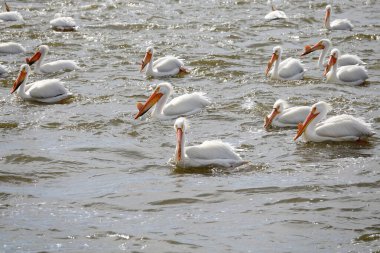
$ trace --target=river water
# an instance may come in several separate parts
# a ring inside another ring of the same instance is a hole
[[[11,70],[0,78],[0,252],[378,252],[380,248],[380,108],[380,15],[379,1],[334,1],[332,19],[348,17],[355,26],[353,31],[326,32],[322,25],[326,1],[277,1],[278,6],[287,13],[289,20],[265,22],[263,17],[271,10],[266,1],[99,1],[13,1],[8,4],[23,15],[26,23],[0,22],[1,42],[15,41],[27,48],[26,54],[0,55],[0,62]],[[235,169],[207,168],[185,170],[175,167],[170,160],[173,156],[175,147],[174,121],[155,121],[148,116],[135,121],[136,101],[143,101],[152,93],[152,85],[168,80],[174,87],[174,96],[195,91],[204,91],[213,103],[200,113],[189,118],[188,144],[198,144],[205,140],[218,139],[231,143],[248,163]],[[287,99],[291,105],[308,105],[323,100],[334,106],[330,115],[347,113],[371,123],[376,133],[367,143],[306,143],[293,141],[295,129],[263,129],[263,120],[277,98]],[[264,72],[274,46],[282,45],[284,57],[299,57],[305,44],[313,44],[323,38],[329,38],[343,52],[357,54],[366,62],[370,78],[365,84],[357,87],[327,84],[316,66],[318,54],[314,53],[302,59],[308,70],[303,81],[274,81],[266,78]],[[48,60],[75,59],[82,70],[45,75],[32,74],[31,81],[47,78],[61,78],[75,97],[63,103],[48,105],[23,101],[19,96],[9,94],[21,64],[42,43],[50,46]],[[176,55],[184,59],[191,74],[161,79],[147,78],[138,70],[147,46],[155,46],[155,56]],[[58,32],[51,29],[49,23],[56,13],[74,17],[80,28],[75,32]]]

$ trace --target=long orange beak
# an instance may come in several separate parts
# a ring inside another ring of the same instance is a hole
[[[140,72],[142,72],[146,65],[150,62],[152,55],[150,52],[146,52],[146,53],[143,60],[142,59],[141,69],[140,67]]]
[[[327,10],[325,16],[324,20],[325,24],[325,28],[326,26],[326,24],[330,16],[330,10]]]
[[[303,134],[307,127],[312,121],[315,117],[319,115],[319,111],[318,113],[315,113],[316,109],[317,108],[313,108],[311,112],[308,115],[303,123],[299,123],[298,127],[298,131],[295,137],[294,136],[294,140],[296,140]]]
[[[30,58],[26,58],[26,63],[31,66],[33,64],[40,59],[41,55],[42,54],[38,51]]]
[[[8,12],[12,11],[11,10],[8,4],[4,1],[6,11]]]
[[[278,59],[278,55],[274,53],[273,53],[271,58],[269,62],[268,63],[267,68],[265,73],[267,77],[268,75],[268,74],[274,62]]]
[[[268,128],[271,124],[273,120],[279,113],[277,109],[275,108],[274,107],[270,115],[268,116],[270,117],[266,116],[265,119],[264,128]]]
[[[19,75],[17,79],[16,79],[12,88],[11,93],[12,95],[15,92],[25,79],[27,74],[28,73],[24,70],[21,70]]]
[[[135,119],[136,119],[144,115],[150,108],[154,106],[163,95],[163,94],[159,92],[159,89],[156,89],[152,94],[147,100],[145,103],[146,104],[138,103],[137,106],[138,110],[139,108],[139,112],[136,114]]]
[[[304,52],[300,55],[302,56],[306,55],[317,50],[323,50],[325,48],[323,44],[322,43],[318,43],[313,46],[312,47],[308,45],[306,47],[305,45]]]
[[[183,130],[181,128],[177,128],[177,134],[176,132],[177,142],[177,150],[176,155],[177,161],[180,161],[182,158],[182,144],[181,146],[183,135]]]
[[[330,70],[332,66],[336,64],[337,60],[337,58],[332,55],[331,54],[328,64],[326,66],[325,70],[323,74],[323,76],[326,76],[327,74]]]

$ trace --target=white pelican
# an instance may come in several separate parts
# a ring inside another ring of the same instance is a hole
[[[337,19],[333,21],[330,24],[331,8],[332,10],[331,5],[327,5],[325,9],[326,10],[324,24],[326,29],[331,30],[352,30],[354,26],[352,24],[348,19]]]
[[[303,106],[289,107],[288,103],[282,99],[278,99],[274,104],[271,114],[265,117],[265,122],[264,127],[267,128],[271,125],[279,127],[297,127],[299,123],[303,122],[308,114],[310,110],[310,106]]]
[[[240,156],[236,153],[231,145],[218,140],[206,141],[199,145],[185,147],[186,118],[181,117],[176,120],[174,126],[176,133],[176,137],[177,141],[176,146],[175,157],[174,159],[177,166],[184,168],[198,167],[213,166],[232,167],[241,165],[245,163]]]
[[[322,39],[317,43],[313,46],[305,46],[304,52],[303,52],[301,56],[303,56],[308,54],[317,50],[322,50],[322,51],[319,57],[318,64],[319,68],[322,69],[325,67],[324,64],[324,59],[328,53],[332,45],[331,41],[328,39]],[[345,55],[341,55],[337,62],[338,66],[357,65],[365,65],[366,63],[361,60],[357,55],[347,54],[343,54]]]
[[[180,73],[189,73],[189,72],[184,66],[183,60],[178,58],[174,56],[167,56],[159,58],[153,62],[153,54],[154,52],[153,47],[149,47],[146,49],[146,53],[143,60],[141,65],[140,72],[144,69],[147,64],[146,76],[150,76],[154,77],[171,76],[176,75]]]
[[[303,123],[299,123],[297,135],[294,137],[294,141],[302,135],[305,142],[306,141],[316,142],[329,141],[351,141],[364,140],[375,134],[368,123],[366,123],[361,120],[345,114],[331,117],[323,121],[329,111],[331,110],[331,106],[325,102],[321,101],[312,106],[309,114]]]
[[[46,103],[55,103],[70,97],[72,96],[72,93],[68,92],[59,79],[47,79],[35,82],[30,84],[26,86],[28,79],[29,74],[31,70],[29,65],[23,64],[21,67],[18,77],[14,83],[11,94],[17,90],[19,95],[25,100],[31,100]]]
[[[75,21],[72,17],[62,17],[58,14],[56,14],[54,19],[50,21],[50,23],[53,29],[59,31],[74,31],[78,28]]]
[[[302,79],[305,72],[305,70],[300,60],[292,58],[288,58],[283,61],[281,61],[282,52],[282,48],[279,46],[277,46],[273,48],[273,53],[266,70],[266,77],[270,73],[272,79],[287,80],[298,80]],[[276,62],[273,71],[269,72],[274,62]]]
[[[0,43],[0,53],[5,54],[14,54],[25,53],[26,51],[26,50],[21,44],[13,42],[8,42],[4,43]]]
[[[278,19],[286,19],[288,18],[285,13],[285,12],[277,10],[276,9],[273,4],[272,7],[272,11],[267,14],[264,18],[265,20],[270,21]]]
[[[2,75],[8,73],[8,71],[6,67],[0,64],[0,75]]]
[[[6,12],[4,12],[0,13],[0,20],[7,21],[24,21],[22,16],[19,12],[15,11],[11,11],[10,8],[6,2],[4,2],[5,8],[6,8]]]
[[[172,85],[166,82],[158,84],[151,96],[147,100],[145,104],[137,103],[137,107],[139,111],[134,118],[136,119],[145,114],[152,106],[156,105],[152,113],[152,117],[162,119],[170,119],[175,118],[180,116],[184,116],[194,114],[200,111],[204,107],[211,103],[208,97],[206,97],[204,93],[198,92],[182,95],[173,99],[167,104],[167,101],[173,90]]]
[[[367,78],[368,80],[368,75],[367,71],[364,66],[353,65],[343,66],[338,68],[336,63],[340,56],[340,53],[338,49],[333,49],[331,52],[330,58],[323,74],[325,76],[328,83],[346,84],[351,85],[358,85],[364,83]],[[332,70],[330,70],[331,68],[332,66]]]
[[[44,60],[47,54],[48,54],[49,48],[47,45],[40,45],[36,53],[30,58],[26,58],[26,62],[30,65],[34,64],[36,62],[35,72],[38,73],[51,73],[64,70],[65,71],[79,69],[75,61],[71,60],[59,60],[47,63],[43,63]]]

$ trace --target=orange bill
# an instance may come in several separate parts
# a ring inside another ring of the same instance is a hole
[[[163,94],[159,92],[159,89],[156,89],[153,93],[147,100],[145,103],[146,104],[143,104],[139,102],[136,105],[139,111],[136,115],[135,118],[136,119],[142,116],[152,107],[156,104],[163,95]]]
[[[326,76],[327,74],[330,70],[333,65],[336,64],[337,60],[337,58],[336,58],[332,55],[331,55],[329,60],[326,66],[325,70],[323,74],[323,76]]]
[[[140,72],[142,72],[146,65],[150,62],[152,55],[150,52],[146,52],[146,53],[143,60],[142,59],[141,69],[140,67]]]
[[[304,49],[304,52],[300,55],[302,56],[306,55],[317,50],[323,50],[325,48],[322,43],[318,43],[313,46],[307,45],[306,45]]]
[[[271,58],[269,62],[268,63],[267,68],[265,73],[267,77],[268,75],[268,74],[274,62],[278,59],[278,55],[274,53],[273,53]]]
[[[30,58],[26,58],[26,63],[31,66],[33,64],[40,59],[41,55],[42,54],[38,51]]]
[[[176,154],[177,158],[176,156],[177,161],[181,161],[182,155],[182,144],[181,146],[183,135],[183,130],[181,128],[177,128],[177,134],[176,132],[177,142],[177,149],[178,147]]]
[[[307,127],[312,121],[313,119],[319,115],[319,113],[315,113],[316,108],[313,108],[311,112],[308,115],[303,123],[299,123],[298,126],[298,130],[296,136],[295,135],[294,140],[296,140],[303,134]]]
[[[22,83],[25,80],[27,73],[25,70],[21,70],[18,77],[14,83],[14,84],[12,88],[11,93],[12,95],[18,88]]]
[[[265,121],[264,128],[268,128],[271,124],[273,120],[279,113],[277,109],[275,108],[274,107],[270,115],[265,117]]]

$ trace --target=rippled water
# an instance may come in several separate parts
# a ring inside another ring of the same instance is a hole
[[[12,71],[7,75],[0,77],[0,211],[0,252],[307,252],[378,252],[380,248],[380,194],[379,149],[380,119],[380,45],[380,4],[376,1],[334,1],[333,18],[349,17],[356,27],[352,32],[343,31],[329,32],[322,29],[325,1],[280,1],[279,7],[287,13],[289,20],[265,22],[263,18],[270,8],[265,1],[108,1],[13,1],[8,3],[25,17],[26,23],[0,23],[1,42],[17,41],[26,47],[27,53],[19,55],[0,55],[0,62]],[[175,88],[174,96],[193,91],[205,91],[214,103],[209,107],[190,119],[189,144],[195,144],[212,139],[221,139],[234,145],[248,164],[234,169],[206,168],[187,170],[177,168],[169,161],[175,150],[175,135],[172,121],[157,121],[146,117],[141,120],[133,120],[136,102],[145,100],[151,93],[151,86],[164,80],[171,82]],[[287,99],[293,105],[310,105],[323,99],[334,106],[331,115],[346,113],[363,118],[372,124],[376,134],[368,143],[334,143],[308,144],[292,141],[295,129],[263,129],[263,120],[277,98]],[[318,54],[302,59],[309,70],[302,81],[272,81],[263,76],[274,45],[283,45],[285,57],[297,57],[306,44],[313,44],[325,36],[343,51],[357,54],[366,62],[370,78],[366,84],[358,87],[326,84],[316,66]],[[61,78],[75,97],[61,104],[48,105],[26,102],[9,92],[21,64],[42,43],[50,46],[49,59],[76,59],[82,70],[44,76],[33,74],[31,79]],[[191,71],[190,75],[161,79],[148,79],[138,71],[146,46],[154,45],[157,56],[174,54],[184,59]],[[79,24],[79,31],[62,33],[51,30],[49,23],[56,13],[72,16]]]

